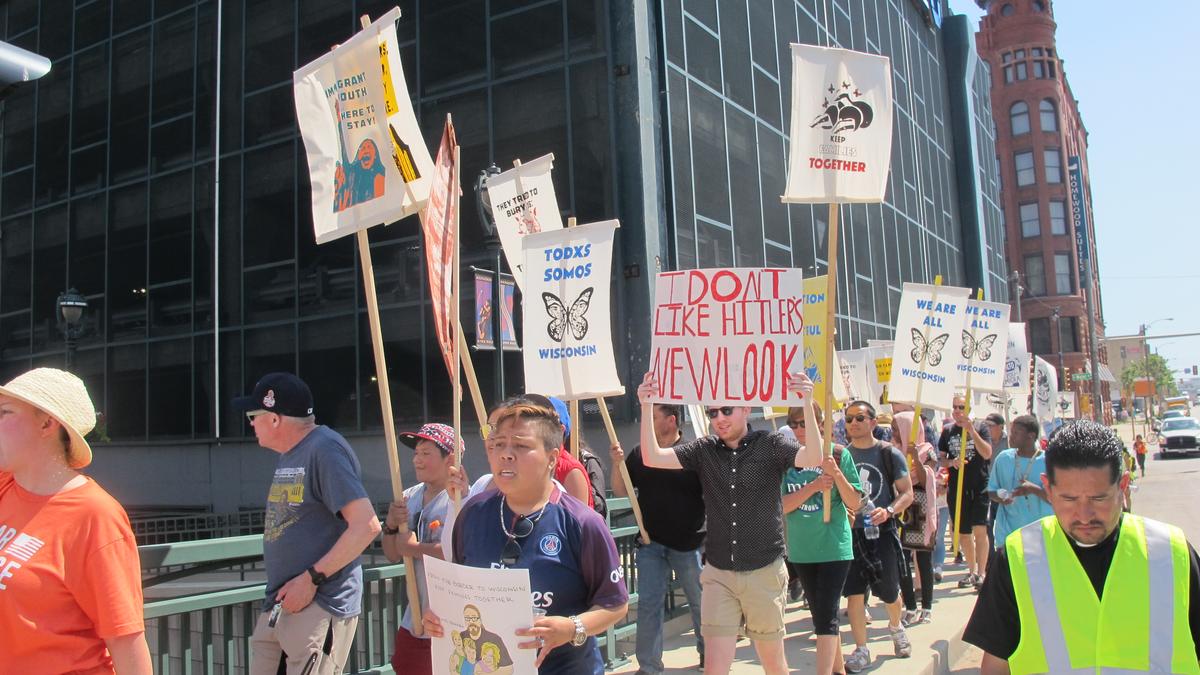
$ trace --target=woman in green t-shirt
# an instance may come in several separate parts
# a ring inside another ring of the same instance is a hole
[[[835,444],[833,455],[826,457],[820,466],[788,470],[783,479],[783,510],[786,515],[787,559],[800,578],[809,606],[817,639],[817,675],[844,673],[845,669],[840,648],[838,612],[843,587],[853,554],[849,515],[860,509],[861,487],[853,457]],[[803,432],[805,423],[802,408],[789,408],[787,425],[797,435]],[[824,523],[823,492],[831,488],[830,522]],[[822,410],[814,405],[817,420],[822,422]]]

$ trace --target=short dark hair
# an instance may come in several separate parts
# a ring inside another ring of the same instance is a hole
[[[1116,433],[1105,425],[1089,420],[1079,420],[1067,423],[1060,427],[1050,436],[1046,452],[1046,474],[1053,485],[1056,469],[1109,468],[1111,481],[1114,485],[1120,478],[1122,467],[1122,444]]]
[[[680,406],[676,404],[662,403],[656,403],[655,406],[662,412],[664,416],[674,416],[677,425],[682,424],[682,411]]]
[[[985,420],[989,423],[996,425],[1003,426],[1005,423],[1005,419],[1001,414],[997,413],[991,413],[986,416]]]
[[[1040,426],[1036,417],[1032,415],[1027,414],[1018,416],[1013,420],[1012,424],[1035,436],[1036,437],[1040,432]]]
[[[844,409],[847,410],[851,407],[856,406],[865,407],[868,411],[871,418],[876,418],[876,409],[871,403],[861,399],[857,399],[849,402]]]

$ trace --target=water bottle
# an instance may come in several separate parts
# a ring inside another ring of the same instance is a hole
[[[870,540],[874,540],[879,538],[880,532],[879,527],[872,522],[870,518],[870,513],[876,508],[870,498],[866,499],[861,508],[861,513],[864,525],[863,529],[865,537]]]

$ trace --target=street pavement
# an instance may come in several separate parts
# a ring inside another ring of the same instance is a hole
[[[913,656],[906,659],[895,658],[888,635],[886,613],[878,601],[873,601],[870,610],[872,620],[868,628],[868,646],[874,658],[873,665],[863,672],[886,675],[975,675],[983,654],[976,648],[961,641],[961,632],[973,609],[976,595],[973,590],[958,589],[956,583],[966,573],[963,567],[949,564],[942,582],[936,588],[932,623],[909,628],[909,635],[913,645]],[[1188,499],[1188,491],[1200,477],[1200,458],[1158,459],[1155,446],[1151,445],[1146,478],[1136,478],[1132,499],[1134,513],[1180,526],[1194,546],[1200,542],[1200,500]],[[812,673],[815,669],[815,650],[808,611],[798,604],[788,605],[786,648],[789,668],[795,673]],[[664,628],[664,662],[667,673],[698,673],[698,661],[689,617],[672,619]],[[731,672],[735,675],[761,673],[751,642],[744,639],[738,642],[737,658]],[[633,640],[619,644],[631,661],[612,673],[629,674],[637,671]],[[848,654],[852,647],[848,624],[842,619],[843,652]],[[1133,430],[1126,424],[1116,428],[1131,449]]]

